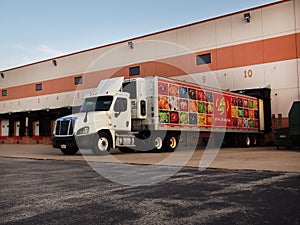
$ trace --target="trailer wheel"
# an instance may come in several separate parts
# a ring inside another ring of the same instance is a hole
[[[249,134],[243,134],[239,136],[238,142],[240,147],[250,147],[251,145],[251,138]]]
[[[75,147],[73,148],[68,148],[64,149],[62,148],[60,149],[63,154],[68,155],[75,155],[78,151],[79,149]]]
[[[179,139],[177,135],[174,133],[171,133],[167,134],[164,140],[164,144],[163,142],[164,147],[163,147],[165,150],[169,152],[173,152],[176,148],[178,144],[178,139]]]
[[[102,152],[109,152],[112,146],[112,141],[110,136],[105,132],[101,132],[97,135],[95,136],[94,141],[92,148],[92,150],[94,154],[98,154]]]
[[[163,141],[161,137],[160,136],[156,136],[154,140],[154,145],[156,150],[160,151],[162,149],[163,145]]]
[[[251,146],[257,146],[258,144],[258,139],[257,134],[256,136],[255,134],[251,136]]]

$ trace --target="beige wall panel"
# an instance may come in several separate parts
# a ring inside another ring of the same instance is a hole
[[[298,81],[297,74],[297,60],[287,60],[289,61],[284,61],[266,64],[264,65],[265,69],[265,82],[266,84],[270,84],[272,89],[291,88],[296,88],[297,86]]]
[[[60,77],[64,76],[73,75],[77,74],[84,73],[95,60],[99,57],[107,52],[112,48],[110,47],[103,47],[105,48],[96,49],[91,51],[83,52],[79,54],[75,54],[68,57],[57,59],[57,67],[59,71],[59,73],[58,73]]]
[[[196,51],[201,50],[199,51],[204,50],[209,48],[216,47],[216,32],[215,21],[208,21],[210,22],[202,23],[198,24],[190,27],[191,31],[191,49]]]
[[[293,101],[297,100],[298,92],[297,88],[292,88],[290,89],[273,89],[271,93],[271,109],[272,113],[278,114],[281,113],[283,117],[288,117],[288,114],[293,102]]]
[[[143,56],[142,57],[137,56],[134,62],[138,62],[141,58],[143,62],[144,61],[150,59],[152,60],[161,57],[161,58],[165,58],[169,56],[173,56],[177,54],[178,52],[177,36],[177,32],[176,30],[172,30],[170,31],[161,33],[154,35],[138,40],[136,41],[139,42],[141,52],[140,50],[139,54]]]
[[[30,66],[23,67],[7,71],[4,72],[5,78],[0,84],[0,88],[8,87],[32,83],[73,75],[79,74],[85,72],[88,67],[93,61],[106,52],[108,48],[105,48],[76,54],[61,58],[56,59],[57,63],[57,66],[54,66],[51,60],[34,64]]]
[[[231,42],[232,42],[232,32],[231,17],[226,17],[216,20],[216,41],[218,46],[220,46],[228,44]]]
[[[263,65],[253,65],[251,66],[241,67],[232,69],[228,71],[228,75],[233,77],[233,90],[247,89],[258,88],[262,88],[267,86],[267,85],[264,81],[264,70]]]
[[[257,9],[259,10],[247,11],[250,13],[251,17],[250,21],[248,24],[244,19],[244,13],[242,13],[231,16],[232,30],[232,42],[236,42],[245,41],[245,40],[249,41],[258,40],[256,39],[262,37],[262,26],[261,9]]]
[[[298,86],[300,86],[300,58],[298,58],[297,61],[298,65],[297,70],[298,82]]]
[[[2,82],[1,81],[0,87],[8,87],[20,85],[37,82],[42,80],[46,80],[55,78],[60,76],[59,73],[58,68],[54,66],[53,65],[51,61],[47,61],[47,62],[40,63],[29,66],[24,67],[17,69],[4,72],[5,78]]]
[[[190,27],[186,27],[186,28],[179,29],[176,31],[177,35],[177,38],[176,42],[178,45],[184,47],[182,48],[187,48],[189,51],[191,48],[191,34]]]
[[[198,73],[187,75],[182,76],[178,76],[174,77],[174,79],[192,83],[196,84],[200,86],[206,87],[210,87],[218,89],[223,89],[222,86],[223,85],[219,82],[217,72],[212,72],[212,71],[210,72]]]
[[[263,21],[263,35],[266,36],[273,36],[279,33],[283,33],[293,31],[295,27],[294,12],[294,6],[293,8],[294,2],[292,1],[286,1],[281,4],[275,5],[268,7],[262,9]],[[298,1],[300,0],[296,0],[294,1]]]
[[[291,88],[295,88],[300,85],[299,82],[299,78],[297,78],[297,60],[289,60],[285,61],[265,64],[255,65],[244,67],[235,68],[216,71],[216,76],[219,82],[222,89],[228,89],[232,90],[245,89],[271,87],[272,89]]]
[[[216,72],[216,76],[220,85],[220,87],[224,90],[234,90],[234,79],[233,72],[231,70],[227,69],[225,70],[220,70]]]
[[[298,65],[297,69],[298,71],[297,72],[298,86],[298,99],[296,100],[300,101],[300,59],[296,60],[298,61]]]
[[[0,111],[4,113],[10,112],[31,111],[44,109],[51,108],[57,108],[64,107],[72,105],[73,101],[73,93],[71,92],[65,92],[67,93],[62,93],[53,95],[49,95],[41,96],[27,98],[17,99],[19,100],[2,101],[0,104]]]
[[[152,35],[150,39],[153,40],[169,41],[175,43],[176,41],[176,30],[170,30],[172,31],[164,32],[154,35]]]
[[[90,96],[94,89],[87,89],[85,90],[77,90],[73,92],[67,92],[49,95],[38,96],[34,97],[24,98],[15,100],[5,101],[0,102],[0,109],[1,113],[15,112],[26,111],[31,111],[45,109],[51,109],[70,106],[76,106],[81,105],[84,97],[86,96]]]
[[[123,43],[117,46],[113,49],[99,57],[95,62],[89,69],[89,72],[94,71],[102,70],[112,68],[116,68],[116,71],[120,69],[115,67],[122,67],[128,65],[133,65],[141,62],[157,60],[178,55],[179,51],[182,54],[189,53],[189,51],[178,45],[174,42],[169,41],[157,40],[144,39],[142,40],[136,40],[132,41],[133,45],[133,49],[130,48],[127,43]]]
[[[299,14],[300,10],[300,1],[298,0],[294,0],[294,6],[295,4],[294,13],[296,21],[296,28],[299,32],[300,28],[300,12]]]

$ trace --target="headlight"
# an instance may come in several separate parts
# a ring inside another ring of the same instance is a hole
[[[76,134],[77,135],[88,134],[89,132],[89,127],[82,127],[84,128],[79,129]]]

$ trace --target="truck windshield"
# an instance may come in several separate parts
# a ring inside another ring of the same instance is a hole
[[[80,112],[95,111],[109,111],[111,104],[113,100],[113,96],[99,96],[101,97],[96,97],[86,98],[83,103],[82,108],[81,106]]]

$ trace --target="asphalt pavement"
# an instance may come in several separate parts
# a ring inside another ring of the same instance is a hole
[[[0,157],[0,224],[121,224],[236,224],[300,224],[300,194],[299,190],[300,182],[300,172],[280,172],[245,170],[209,169],[201,171],[197,168],[183,167],[174,175],[155,184],[142,186],[126,186],[103,177],[90,166],[86,161],[29,159],[23,158],[12,158]],[[119,163],[109,163],[110,168],[114,170],[119,167]],[[160,166],[164,170],[168,170],[172,166]],[[140,165],[144,168],[148,165]]]

